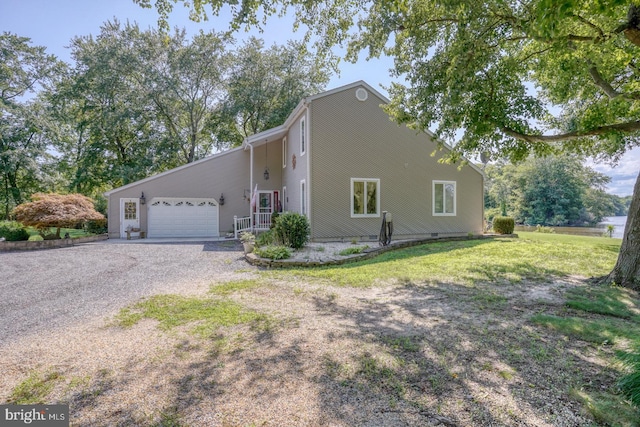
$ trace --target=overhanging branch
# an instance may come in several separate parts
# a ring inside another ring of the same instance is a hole
[[[540,143],[563,142],[583,137],[598,136],[605,134],[612,131],[625,132],[633,132],[640,131],[640,120],[610,125],[601,126],[588,131],[575,131],[562,134],[552,135],[539,135],[525,134],[514,130],[505,126],[499,126],[499,128],[505,135],[524,141],[531,143]]]

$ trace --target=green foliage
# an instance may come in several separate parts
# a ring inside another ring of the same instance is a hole
[[[256,236],[252,233],[247,231],[243,231],[240,235],[240,241],[243,243],[254,243],[256,240]]]
[[[275,260],[285,259],[290,258],[291,254],[290,250],[287,246],[273,245],[269,245],[267,246],[259,247],[254,250],[254,253],[260,257]]]
[[[488,218],[499,210],[509,211],[517,223],[549,225],[553,226],[594,224],[602,220],[604,216],[614,215],[616,211],[614,202],[618,197],[604,193],[604,187],[611,179],[582,164],[581,159],[574,157],[558,157],[553,156],[542,159],[528,159],[520,165],[496,164],[487,167],[485,206]]]
[[[545,226],[541,226],[539,223],[536,227],[536,228],[535,232],[540,233],[548,233],[552,234],[555,233],[555,229],[550,227]]]
[[[4,237],[8,241],[23,241],[29,239],[29,234],[23,225],[18,222],[14,221],[0,221],[0,237]]]
[[[275,226],[277,219],[278,218],[280,214],[276,211],[272,213],[271,218],[270,230],[271,230],[276,227]]]
[[[258,246],[262,246],[273,245],[278,243],[278,238],[274,230],[270,228],[270,230],[261,233],[257,236],[256,241],[256,245]]]
[[[87,221],[83,224],[83,228],[87,233],[96,234],[102,234],[107,233],[107,222],[106,218],[101,220],[93,220]]]
[[[191,324],[197,324],[193,332],[200,335],[207,335],[211,333],[217,328],[223,326],[229,326],[263,320],[264,316],[254,311],[248,310],[233,301],[194,297],[186,297],[178,295],[157,295],[132,306],[121,310],[115,320],[123,327],[131,327],[144,318],[158,320],[160,329],[169,330],[182,325]]]
[[[620,388],[626,397],[640,410],[640,352],[623,355],[622,359],[626,366],[628,366],[631,371],[632,372],[622,377],[619,383]]]
[[[308,242],[310,231],[310,226],[306,216],[292,212],[285,212],[278,217],[275,228],[274,229],[280,241],[286,246],[296,249],[300,249]]]
[[[315,269],[303,269],[278,273],[289,277],[293,280],[310,280],[329,281],[336,286],[368,287],[398,281],[415,283],[436,284],[440,282],[454,282],[462,285],[475,286],[484,282],[503,284],[526,282],[548,282],[550,277],[579,276],[603,276],[614,265],[621,241],[604,238],[519,232],[520,239],[509,238],[433,243],[385,253],[372,259],[342,266],[334,266]]]
[[[60,373],[53,371],[43,374],[36,372],[31,373],[28,378],[23,381],[13,389],[8,399],[8,403],[20,405],[39,404],[43,404],[47,403],[47,398],[54,386],[56,382],[62,380]]]
[[[47,55],[44,46],[33,46],[30,39],[2,31],[0,35],[0,64],[2,64],[0,75],[0,180],[0,219],[9,219],[11,210],[24,201],[25,195],[42,190],[49,185],[59,184],[57,178],[51,169],[51,156],[47,149],[47,144],[55,130],[47,104],[43,97],[33,96],[56,75],[64,70],[64,65],[51,55]]]
[[[501,234],[512,234],[515,226],[515,222],[513,218],[509,217],[493,217],[493,229],[496,233]]]

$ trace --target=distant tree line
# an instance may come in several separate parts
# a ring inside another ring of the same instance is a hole
[[[501,163],[486,166],[485,214],[489,220],[498,215],[510,215],[518,224],[557,226],[570,225],[594,225],[607,216],[626,216],[633,196],[622,197],[605,193],[605,187],[611,178],[584,165],[583,160],[577,157],[555,156],[542,158],[531,158],[517,165]]]
[[[78,36],[69,41],[73,63],[67,64],[46,53],[44,47],[32,45],[29,39],[5,32],[0,35],[0,172],[0,219],[9,217],[14,207],[26,201],[31,194],[39,192],[79,193],[99,199],[102,192],[204,157],[240,144],[244,137],[281,124],[301,98],[323,90],[329,79],[329,68],[324,61],[306,52],[303,44],[291,42],[284,46],[265,47],[262,40],[252,38],[239,45],[231,38],[221,33],[201,32],[189,39],[183,29],[170,34],[151,29],[143,31],[135,24],[114,22],[105,22],[97,36]]]

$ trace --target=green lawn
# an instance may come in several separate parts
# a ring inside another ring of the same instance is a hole
[[[367,287],[394,281],[419,283],[453,282],[470,286],[480,282],[516,283],[524,280],[533,281],[546,281],[551,276],[576,276],[591,277],[606,275],[614,265],[621,242],[617,239],[522,232],[519,238],[503,238],[434,243],[388,252],[376,258],[358,263],[314,269],[304,269],[290,270],[284,273],[296,277],[325,281],[342,286]]]
[[[92,234],[82,229],[62,228],[60,232],[61,238],[64,238],[65,234],[69,233],[70,237],[73,238],[83,237],[92,235]],[[29,241],[39,240],[43,240],[39,233],[35,228],[31,227],[27,227],[26,229],[30,236]],[[56,232],[56,228],[50,228],[49,231],[52,234]]]

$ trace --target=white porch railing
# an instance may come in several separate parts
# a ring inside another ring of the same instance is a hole
[[[254,213],[254,228],[257,230],[266,230],[270,229],[271,223],[271,219],[272,213]]]
[[[251,219],[249,216],[240,218],[234,215],[234,238],[237,239],[239,234],[244,231],[248,231],[261,230],[259,231],[269,230],[271,225],[271,219],[272,213],[254,213],[254,218],[253,227],[252,229],[251,223]]]
[[[234,238],[238,238],[239,233],[243,232],[244,231],[252,231],[251,228],[251,219],[249,216],[245,217],[239,218],[236,216],[234,216]]]

